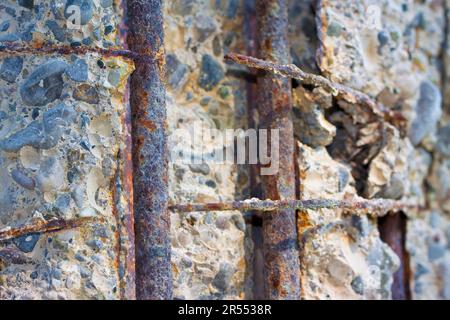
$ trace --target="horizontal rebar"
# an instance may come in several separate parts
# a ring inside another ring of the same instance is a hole
[[[206,203],[176,204],[168,206],[170,210],[184,213],[188,212],[207,211],[231,211],[235,210],[242,211],[250,211],[255,210],[268,212],[283,209],[309,210],[330,209],[343,209],[352,210],[354,214],[367,214],[380,217],[385,215],[390,211],[398,211],[410,209],[420,209],[419,205],[412,201],[400,201],[388,199],[373,199],[369,200],[365,199],[340,200],[328,199],[292,200],[262,200],[254,198],[249,200],[212,203]]]
[[[395,111],[391,111],[382,104],[376,101],[366,94],[364,93],[339,83],[336,83],[322,76],[305,72],[293,64],[279,64],[264,60],[240,54],[232,53],[228,53],[224,58],[239,64],[258,69],[263,70],[279,75],[295,79],[305,84],[321,87],[330,92],[335,96],[339,96],[346,101],[366,106],[372,110],[376,114],[383,117],[397,121],[404,121],[404,116],[400,113]]]
[[[120,57],[132,60],[140,60],[145,59],[151,62],[154,60],[150,53],[148,54],[144,54],[124,49],[107,49],[95,47],[62,45],[47,45],[49,44],[32,46],[28,45],[23,45],[7,42],[2,42],[0,45],[0,54],[12,54],[16,55],[31,54],[54,54],[69,55],[73,54],[82,55],[90,53],[95,53],[104,56]]]
[[[38,220],[32,223],[27,224],[16,227],[8,227],[0,230],[0,241],[4,241],[27,235],[34,233],[46,233],[59,231],[64,230],[72,229],[84,226],[91,222],[93,222],[95,219],[91,217],[85,217],[81,218],[69,219],[68,220],[59,218],[48,220]]]

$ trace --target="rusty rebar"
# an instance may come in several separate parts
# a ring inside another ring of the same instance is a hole
[[[410,274],[409,255],[406,247],[407,217],[401,212],[396,215],[388,215],[379,219],[378,221],[380,234],[380,238],[390,246],[392,250],[396,253],[400,260],[400,268],[394,273],[391,291],[393,300],[411,300],[410,281]]]
[[[263,242],[262,231],[262,219],[257,211],[253,211],[251,217],[251,234],[253,243],[252,258],[252,262],[253,294],[252,299],[257,300],[264,299],[264,280],[263,276],[264,272]],[[246,32],[246,40],[245,42],[247,54],[254,57],[257,53],[256,43],[257,25],[255,10],[256,10],[254,1],[245,1],[245,14],[244,25]],[[246,85],[247,101],[247,122],[248,128],[257,129],[258,124],[257,121],[258,117],[257,110],[257,85],[256,81],[247,81]],[[259,168],[258,164],[249,164],[248,168],[250,197],[260,198],[261,194],[261,186]],[[256,73],[256,69],[251,71]]]
[[[80,217],[82,218],[66,219],[57,218],[49,220],[37,220],[30,223],[15,227],[8,227],[0,230],[0,241],[5,241],[9,240],[34,233],[47,233],[65,230],[72,229],[85,226],[91,222],[95,221],[95,218],[89,217]]]
[[[115,229],[117,257],[117,271],[119,275],[120,298],[129,300],[136,298],[135,287],[135,265],[133,203],[131,151],[131,126],[129,98],[129,87],[128,85],[122,99],[125,111],[121,116],[124,133],[121,141],[121,149],[117,159],[117,172],[111,184],[114,203],[113,210],[116,217],[117,225]],[[136,60],[152,63],[154,58],[147,54],[140,54],[126,49],[126,36],[125,13],[119,25],[119,46],[107,49],[89,46],[77,46],[35,42],[28,44],[21,44],[10,42],[0,42],[0,56],[33,54],[34,55],[79,55],[94,54],[104,57],[117,57],[130,62]],[[125,1],[120,1],[120,11],[124,11]],[[30,232],[19,228],[16,232]],[[43,232],[53,232],[44,228]],[[39,222],[33,228],[39,228]]]
[[[133,184],[132,142],[131,131],[131,113],[129,99],[129,84],[127,84],[126,94],[128,98],[125,105],[126,110],[122,118],[122,123],[124,131],[124,136],[123,145],[118,157],[119,169],[117,172],[117,183],[116,188],[120,187],[120,191],[116,189],[117,195],[116,200],[117,220],[119,236],[118,243],[120,250],[120,266],[119,273],[121,281],[121,298],[127,300],[132,300],[136,299],[136,274],[135,261],[136,257],[135,246],[135,229],[133,195],[134,195]]]
[[[253,68],[267,71],[274,74],[298,80],[304,84],[323,88],[339,98],[348,102],[365,106],[374,112],[374,114],[394,122],[400,122],[404,121],[404,116],[398,112],[390,110],[383,105],[364,93],[349,87],[332,81],[322,76],[305,72],[298,67],[292,64],[282,64],[264,60],[249,56],[234,53],[225,54],[225,59]]]
[[[308,210],[331,209],[344,209],[350,213],[357,215],[368,215],[376,217],[380,217],[386,215],[389,211],[412,210],[421,208],[415,201],[403,201],[387,199],[353,199],[345,200],[323,199],[293,200],[262,200],[254,198],[242,201],[238,201],[211,203],[174,204],[169,206],[170,210],[183,213],[189,212],[228,211],[249,211],[253,210],[267,213],[263,215],[276,215],[278,210]]]
[[[290,117],[292,106],[292,91],[290,79],[272,73],[268,73],[259,78],[257,84],[258,91],[257,95],[260,129],[268,129],[270,137],[271,129],[279,130],[279,150],[271,150],[272,154],[279,152],[279,171],[273,175],[262,175],[261,178],[264,197],[274,200],[294,199],[296,195],[294,174],[294,136],[292,119]],[[264,285],[265,299],[286,299],[292,300],[300,298],[300,267],[297,229],[296,224],[296,211],[290,208],[277,209],[276,214],[263,216]],[[287,34],[288,27],[287,0],[257,0],[256,5],[257,29],[257,43],[258,53],[261,58],[269,60],[282,64],[288,64],[290,60],[290,55]]]
[[[112,182],[114,193],[114,210],[117,226],[116,231],[117,243],[118,269],[120,296],[120,300],[135,300],[136,296],[135,239],[134,220],[133,197],[133,176],[131,122],[130,89],[130,79],[127,79],[126,87],[122,99],[124,111],[120,116],[123,133],[121,137],[120,150],[117,156],[117,169],[114,181]],[[124,50],[129,52],[127,44],[126,9],[126,1],[120,1],[121,19],[119,26],[119,41]]]
[[[152,57],[146,53],[142,54],[125,49],[107,49],[95,47],[81,46],[76,47],[68,45],[53,45],[49,44],[35,45],[25,45],[7,42],[0,43],[0,55],[10,55],[41,54],[49,55],[49,54],[72,55],[72,54],[79,55],[83,55],[93,53],[103,56],[120,57],[130,60],[146,60],[153,61]]]
[[[168,167],[166,94],[163,82],[164,76],[164,47],[163,10],[162,0],[128,0],[127,4],[129,33],[128,38],[129,49],[141,56],[150,56],[155,58],[152,64],[147,60],[136,60],[136,69],[131,78],[131,96],[133,143],[134,187],[135,235],[136,253],[136,293],[137,299],[171,299],[173,290],[171,261],[170,216],[167,209],[168,197]]]

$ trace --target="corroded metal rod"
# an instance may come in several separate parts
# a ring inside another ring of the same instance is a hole
[[[32,223],[12,228],[12,227],[5,228],[0,231],[0,241],[4,241],[27,235],[34,233],[46,233],[59,231],[63,230],[72,229],[84,226],[94,221],[94,218],[88,217],[82,217],[84,218],[68,219],[60,219],[60,218],[49,220],[38,220]]]
[[[376,114],[385,118],[398,121],[402,121],[404,117],[397,112],[391,111],[382,104],[377,102],[366,94],[344,85],[333,82],[323,76],[307,73],[296,66],[292,64],[282,64],[264,60],[244,55],[234,53],[230,53],[225,56],[225,59],[253,68],[264,70],[274,74],[289,78],[293,78],[298,80],[305,84],[322,87],[336,96],[348,102],[366,106]]]
[[[136,256],[135,245],[135,240],[133,196],[133,173],[132,150],[132,136],[130,96],[130,79],[127,79],[126,88],[122,100],[125,109],[121,116],[121,120],[123,131],[121,147],[117,157],[117,169],[115,178],[112,182],[112,186],[114,191],[113,197],[115,204],[113,212],[115,214],[117,226],[116,230],[118,257],[119,255],[118,268],[120,295],[120,300],[136,300],[136,265],[135,260]],[[120,44],[125,51],[129,52],[127,42],[127,19],[126,14],[123,14],[119,27],[119,38]],[[120,1],[121,11],[126,13],[126,1]]]
[[[248,211],[253,210],[267,212],[271,212],[271,215],[276,214],[277,210],[291,209],[302,210],[337,209],[345,209],[351,211],[351,214],[376,216],[380,217],[385,215],[390,211],[397,211],[411,209],[411,210],[420,208],[414,201],[401,201],[386,199],[374,199],[370,200],[364,199],[337,200],[329,199],[290,200],[270,200],[250,199],[243,201],[221,202],[217,203],[191,204],[176,204],[169,206],[169,209],[177,212],[212,211],[231,211],[235,210],[242,211]]]
[[[258,109],[261,129],[267,129],[271,133],[271,128],[279,131],[279,150],[271,150],[271,154],[278,153],[279,157],[279,169],[275,175],[261,175],[261,180],[264,197],[276,200],[294,199],[296,195],[295,183],[294,150],[294,142],[293,123],[290,117],[292,106],[292,89],[290,80],[277,74],[270,73],[258,78],[257,87],[257,95]],[[264,267],[264,293],[266,299],[281,300],[287,299],[291,300],[300,299],[300,268],[296,214],[295,210],[291,208],[278,208],[275,215],[263,215],[262,235],[263,239]],[[257,45],[258,53],[261,58],[271,60],[281,64],[289,64],[290,56],[287,34],[288,27],[287,0],[257,0],[256,5],[257,29]]]
[[[2,42],[0,45],[0,55],[13,55],[36,54],[49,54],[72,55],[70,54],[82,55],[91,53],[95,53],[103,56],[120,57],[132,60],[153,59],[149,55],[141,54],[125,49],[107,49],[95,47],[83,46],[76,47],[67,45],[51,45],[47,44],[31,46],[29,45],[23,45],[7,42]]]
[[[116,217],[117,225],[118,244],[120,260],[119,273],[120,277],[121,299],[128,300],[136,300],[136,275],[135,260],[136,256],[135,247],[135,230],[133,202],[133,175],[132,152],[131,121],[131,114],[129,98],[130,96],[128,82],[125,97],[126,95],[125,111],[122,115],[122,124],[124,129],[123,144],[117,159],[118,167],[113,185],[115,205],[114,213]]]
[[[264,299],[264,283],[263,274],[264,266],[263,249],[262,226],[262,220],[260,216],[257,212],[252,212],[251,219],[251,233],[253,244],[252,256],[253,292],[252,299],[257,300]],[[254,1],[245,1],[245,11],[244,26],[246,33],[246,40],[245,42],[247,54],[254,57],[257,53],[256,43],[257,25],[255,10]],[[247,124],[250,129],[257,129],[258,125],[257,100],[257,85],[256,81],[246,81],[247,103]],[[260,198],[261,188],[260,177],[258,164],[249,164],[248,168],[250,193],[250,197]],[[255,74],[258,70],[250,70]]]
[[[386,243],[387,243],[400,259],[400,268],[395,272],[391,289],[393,300],[411,300],[410,281],[410,276],[409,255],[405,245],[406,241],[406,237],[407,217],[402,213],[395,215],[389,215],[379,219],[378,221],[380,234],[381,239]]]
[[[167,137],[166,94],[163,82],[164,76],[164,49],[163,10],[162,0],[128,0],[127,4],[129,33],[128,38],[129,49],[141,56],[150,56],[155,58],[153,64],[146,60],[135,60],[136,69],[131,78],[132,137],[133,141],[135,234],[136,266],[136,293],[137,299],[172,299],[171,243],[170,238],[170,216],[167,209],[168,199],[168,160]]]

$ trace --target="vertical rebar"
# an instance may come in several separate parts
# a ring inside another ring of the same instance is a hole
[[[136,253],[136,293],[137,299],[172,299],[172,281],[170,227],[170,217],[167,209],[168,197],[168,168],[166,94],[163,82],[164,76],[164,55],[163,5],[162,0],[128,0],[128,24],[129,28],[128,43],[131,50],[137,53],[142,57],[136,61],[136,69],[131,78],[131,98],[133,143],[134,187],[134,198]]]
[[[124,96],[122,100],[126,111],[121,115],[121,119],[123,130],[123,138],[117,160],[118,165],[115,180],[113,184],[115,192],[115,206],[114,213],[116,214],[118,241],[118,246],[119,264],[118,269],[120,284],[120,300],[136,300],[136,263],[134,219],[133,198],[133,174],[132,151],[132,135],[130,95],[130,79],[128,79]],[[122,18],[119,25],[119,41],[124,50],[128,51],[127,38],[127,5],[126,1],[120,1],[120,9],[122,13]]]
[[[253,299],[260,300],[264,298],[264,282],[263,278],[264,262],[263,251],[262,228],[262,217],[256,212],[252,212],[251,221],[252,226],[253,254]],[[246,48],[247,54],[253,56],[257,56],[256,42],[257,24],[255,12],[255,5],[254,0],[247,0],[245,3],[245,10]],[[247,120],[248,128],[257,129],[257,83],[249,81],[246,86],[247,94]],[[261,198],[261,185],[259,175],[259,166],[256,164],[249,164],[249,171],[250,193],[251,198]],[[252,69],[251,72],[256,72]]]
[[[293,126],[291,118],[291,80],[272,74],[266,74],[258,79],[258,108],[261,129],[268,129],[270,138],[270,129],[279,130],[279,150],[270,150],[279,153],[279,169],[276,174],[261,176],[264,196],[273,200],[288,199],[294,199],[296,195],[294,168],[294,141]],[[295,210],[285,209],[263,217],[264,265],[264,290],[266,299],[300,299],[300,269]],[[260,58],[283,64],[290,63],[290,58],[287,34],[288,27],[287,6],[287,0],[258,0],[256,4],[257,22],[257,45]]]
[[[394,275],[392,287],[392,300],[410,300],[411,296],[409,280],[410,275],[409,262],[409,256],[405,247],[406,237],[407,217],[402,213],[397,213],[399,214],[388,215],[378,220],[381,239],[389,245],[393,251],[397,254],[400,259],[400,266]]]

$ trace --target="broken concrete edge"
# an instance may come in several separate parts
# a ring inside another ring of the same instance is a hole
[[[135,268],[135,239],[133,199],[133,177],[132,154],[131,129],[131,113],[129,99],[129,84],[128,82],[124,98],[125,113],[122,115],[121,119],[124,130],[123,138],[117,159],[118,164],[115,179],[115,185],[113,186],[115,207],[114,212],[116,216],[117,226],[117,242],[119,254],[118,253],[119,260],[118,265],[120,284],[120,295],[121,299],[130,300],[136,299]]]

